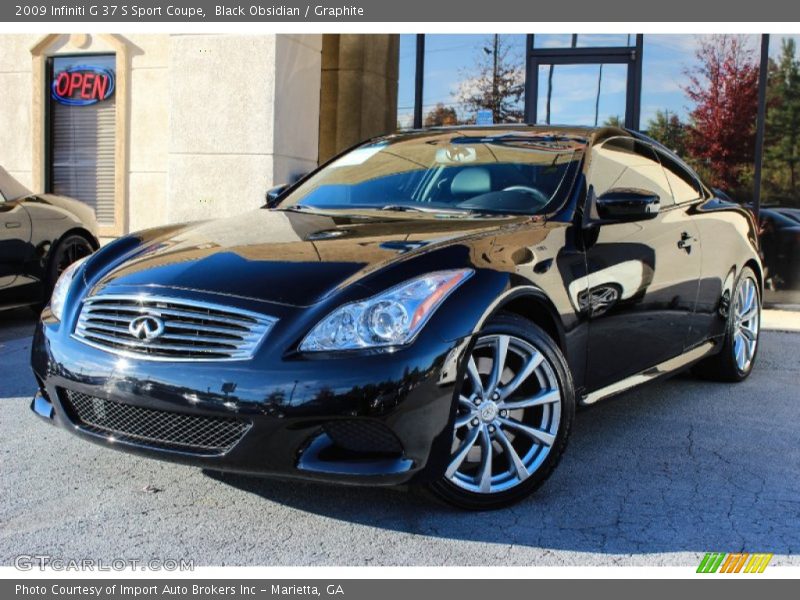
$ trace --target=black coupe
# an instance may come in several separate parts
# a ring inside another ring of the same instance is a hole
[[[31,194],[0,166],[0,310],[29,306],[38,311],[46,303],[59,276],[70,265],[94,252],[99,246],[96,234],[97,228],[93,209],[81,202],[64,196],[49,194]]]
[[[526,497],[550,475],[565,449],[576,405],[589,404],[691,365],[702,376],[726,382],[742,381],[752,371],[758,346],[762,277],[755,223],[748,211],[717,197],[678,157],[652,140],[618,128],[498,127],[421,130],[374,139],[341,155],[291,187],[272,190],[266,207],[234,218],[167,226],[122,237],[64,273],[36,331],[32,361],[40,387],[31,408],[81,437],[110,447],[213,469],[366,485],[422,484],[445,501],[469,509],[498,508]]]

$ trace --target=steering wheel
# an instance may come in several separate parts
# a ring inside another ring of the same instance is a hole
[[[529,194],[533,196],[537,202],[543,205],[548,203],[551,199],[537,189],[528,186],[520,185],[513,185],[503,189],[502,192],[521,192]]]

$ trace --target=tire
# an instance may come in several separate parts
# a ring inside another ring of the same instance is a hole
[[[529,496],[550,476],[565,450],[575,413],[575,393],[569,368],[559,347],[540,327],[517,315],[501,313],[488,321],[479,334],[464,363],[463,381],[459,391],[449,466],[443,478],[428,485],[429,491],[448,504],[467,510],[491,510],[511,505]],[[499,375],[495,370],[496,363],[504,366]],[[497,356],[506,357],[501,361],[496,360]]]
[[[709,380],[724,382],[740,382],[747,378],[752,371],[757,356],[761,317],[761,297],[755,273],[749,267],[745,267],[739,275],[730,304],[721,351],[699,363],[692,369],[696,375]]]
[[[59,277],[63,271],[73,263],[80,259],[90,255],[94,252],[94,247],[89,240],[78,234],[71,234],[59,241],[57,245],[53,250],[47,268],[46,278],[45,278],[42,301],[40,307],[43,307],[49,300],[53,289]]]

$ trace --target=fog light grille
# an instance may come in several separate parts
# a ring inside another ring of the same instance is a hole
[[[323,426],[324,430],[337,446],[350,451],[364,453],[391,454],[402,454],[402,445],[394,433],[382,423],[377,421],[352,419],[342,419],[344,420],[329,421]]]

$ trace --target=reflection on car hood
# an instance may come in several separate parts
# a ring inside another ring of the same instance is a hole
[[[208,291],[293,305],[309,305],[317,302],[340,287],[359,280],[365,275],[403,257],[493,233],[502,226],[527,220],[531,217],[501,217],[490,219],[439,219],[420,214],[372,217],[257,210],[237,217],[153,230],[139,234],[140,242],[133,252],[126,253],[126,260],[110,266],[95,286],[95,290],[120,286],[161,286]],[[101,261],[97,268],[104,268]]]

